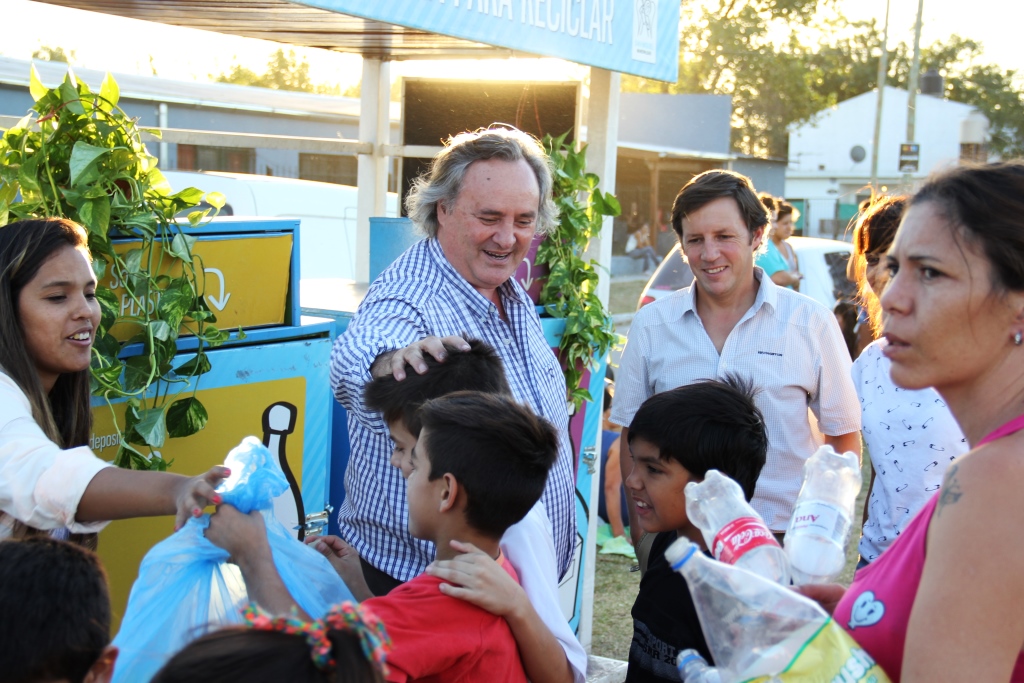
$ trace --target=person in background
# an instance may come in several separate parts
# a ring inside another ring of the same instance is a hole
[[[797,257],[791,246],[785,240],[792,235],[794,207],[779,199],[762,194],[760,198],[766,208],[773,212],[773,218],[770,224],[769,238],[765,250],[758,254],[754,264],[762,268],[775,284],[799,291],[799,282],[802,277],[799,272]]]
[[[762,244],[769,215],[746,176],[723,170],[712,170],[693,177],[676,196],[671,222],[694,275],[693,284],[642,308],[633,319],[618,369],[611,421],[627,426],[641,405],[649,396],[700,380],[733,372],[746,376],[763,389],[754,399],[765,418],[769,439],[769,454],[751,503],[774,533],[783,534],[788,525],[802,481],[803,462],[825,441],[840,451],[860,452],[860,415],[850,373],[850,360],[833,313],[819,303],[773,283],[753,261]],[[634,544],[640,539],[632,505],[629,513]],[[624,464],[631,462],[622,452],[623,479],[630,474]],[[811,430],[810,412],[817,418],[818,430]],[[623,429],[622,442],[628,444],[628,428]]]
[[[32,537],[22,541],[0,540],[0,679],[8,683],[34,683],[42,681],[67,681],[77,683],[110,683],[118,652],[110,643],[111,610],[106,575],[98,558],[90,551],[73,544],[44,537]]]
[[[612,537],[626,537],[625,527],[628,523],[628,505],[622,481],[620,463],[621,441],[621,430],[609,420],[612,401],[612,393],[606,385],[604,397],[603,427],[601,435],[602,446],[599,515],[610,525]]]
[[[936,681],[1023,682],[1024,670],[1024,544],[1017,542],[1024,520],[1024,312],[1024,161],[960,167],[928,180],[909,203],[886,259],[890,278],[880,298],[891,378],[895,386],[912,391],[934,387],[959,424],[972,450],[947,466],[942,485],[896,540],[874,563],[856,573],[849,590],[837,584],[804,587],[800,591],[818,600],[896,683],[932,683]],[[929,439],[930,426],[914,431],[915,437]]]
[[[92,423],[90,403],[90,365],[95,334],[100,322],[100,309],[85,229],[70,220],[56,218],[17,221],[0,229],[0,538],[50,534],[94,546],[95,535],[110,520],[144,516],[175,515],[178,527],[190,516],[200,516],[204,507],[221,499],[214,489],[229,471],[219,466],[196,478],[163,472],[131,471],[114,467],[96,457],[88,447]]]
[[[861,567],[875,560],[900,536],[917,513],[940,488],[946,466],[968,450],[966,439],[942,398],[933,388],[906,389],[896,386],[890,376],[891,364],[885,353],[890,344],[883,336],[869,344],[853,363],[852,376],[861,404],[863,441],[869,453],[872,467],[869,494],[864,511],[863,530],[859,545]],[[907,202],[903,196],[879,196],[862,213],[853,233],[854,253],[850,261],[862,304],[870,314],[871,323],[879,332],[882,318],[879,299],[889,278],[885,256],[891,246]]]
[[[628,238],[625,247],[626,255],[635,260],[643,259],[643,273],[652,272],[662,260],[651,244],[650,235],[650,227],[648,223],[644,224],[631,233]]]

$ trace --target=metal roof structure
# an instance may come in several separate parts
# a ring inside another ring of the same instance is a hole
[[[284,0],[38,0],[44,3],[160,23],[360,55],[367,58],[389,60],[452,58],[502,58],[514,56],[534,56],[526,53],[398,25],[381,22]]]

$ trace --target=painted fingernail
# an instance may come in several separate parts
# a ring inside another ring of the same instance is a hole
[[[222,500],[221,496],[215,494],[211,499],[213,503],[217,505],[221,504]]]
[[[202,514],[202,510],[197,507],[192,510],[192,513],[194,517],[198,517]]]
[[[229,476],[231,475],[231,471],[230,468],[224,468],[224,476]]]

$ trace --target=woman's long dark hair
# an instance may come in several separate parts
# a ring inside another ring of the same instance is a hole
[[[35,364],[26,347],[19,306],[19,297],[22,290],[36,275],[44,263],[55,255],[65,245],[88,252],[86,230],[72,221],[60,218],[20,220],[0,228],[0,369],[15,382],[28,398],[34,419],[46,435],[63,449],[88,444],[92,424],[92,414],[90,408],[90,370],[61,374],[48,395],[44,391]],[[23,532],[27,527],[16,525],[14,533]]]

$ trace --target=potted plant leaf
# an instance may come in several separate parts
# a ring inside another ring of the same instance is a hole
[[[0,226],[21,218],[66,217],[87,228],[102,315],[93,350],[91,391],[109,404],[122,399],[128,404],[123,424],[115,423],[120,443],[114,462],[121,467],[164,470],[168,464],[158,452],[168,437],[184,437],[203,429],[209,416],[196,395],[199,377],[211,368],[206,350],[224,342],[229,334],[215,326],[216,319],[205,302],[201,263],[191,253],[196,240],[184,227],[199,227],[210,211],[196,209],[203,200],[215,210],[225,203],[222,195],[189,188],[173,193],[141,139],[142,129],[118,106],[119,87],[109,73],[95,94],[69,70],[63,82],[52,90],[43,85],[33,67],[29,87],[34,103],[32,111],[0,136]],[[199,341],[195,357],[174,368],[177,341],[181,333],[192,334]],[[123,341],[139,352],[126,353]],[[187,212],[187,221],[175,218]]]

